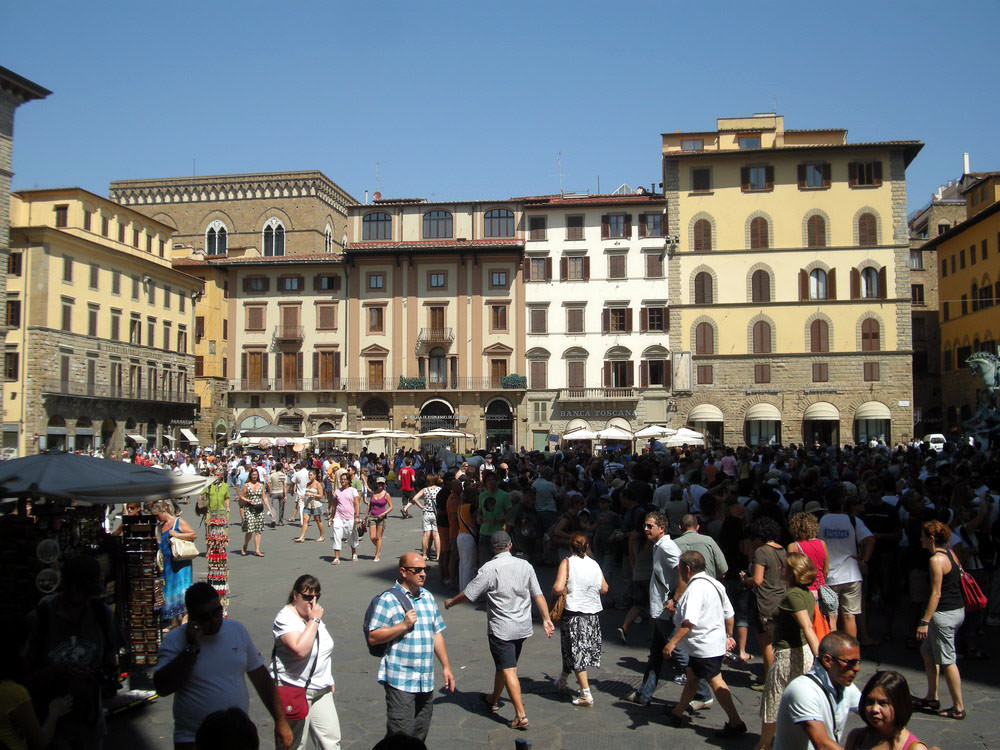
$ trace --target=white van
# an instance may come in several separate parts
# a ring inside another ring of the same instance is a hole
[[[947,441],[944,435],[939,433],[933,433],[922,436],[922,441],[930,446],[934,450],[937,452],[942,452]]]

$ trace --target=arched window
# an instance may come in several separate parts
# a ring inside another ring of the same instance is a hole
[[[209,226],[206,232],[205,239],[205,247],[207,255],[226,255],[228,247],[228,233],[224,224],[219,220],[215,220]]]
[[[812,248],[821,248],[826,247],[826,222],[823,216],[819,215],[812,215],[807,222],[807,247]]]
[[[264,250],[263,255],[266,257],[275,257],[284,256],[285,252],[285,228],[279,219],[272,217],[265,225],[263,232],[263,246]]]
[[[872,318],[867,318],[862,322],[861,337],[861,347],[862,351],[880,351],[880,327],[878,321]]]
[[[877,228],[875,216],[867,212],[860,215],[857,220],[858,238],[858,242],[860,246],[872,246],[877,244]]]
[[[704,271],[696,274],[694,282],[695,292],[695,304],[711,304],[713,301],[713,281],[710,274]]]
[[[324,235],[324,253],[333,253],[333,238],[332,229],[329,224],[325,226]]]
[[[373,212],[364,216],[362,222],[362,237],[363,241],[391,241],[392,237],[392,219],[389,214],[382,212]]]
[[[439,210],[435,210],[424,213],[423,220],[423,239],[446,239],[453,237],[453,218],[450,212]]]
[[[700,219],[694,223],[694,252],[707,252],[712,250],[712,227],[710,222],[706,219]]]
[[[822,300],[827,299],[828,295],[827,286],[827,273],[821,269],[814,269],[809,275],[809,299],[814,300]]]
[[[696,354],[714,354],[714,329],[708,322],[702,322],[697,325],[696,330]]]
[[[813,353],[824,353],[829,352],[829,326],[827,322],[818,318],[812,322],[810,326],[810,351]]]
[[[767,220],[763,217],[755,217],[750,224],[750,249],[765,249],[769,248],[769,228]]]
[[[875,268],[868,267],[862,270],[861,277],[862,297],[868,299],[875,299],[879,297],[879,275]]]
[[[769,303],[771,300],[770,279],[770,275],[767,271],[761,270],[756,270],[751,277],[751,301],[755,303]]]
[[[752,340],[753,354],[767,354],[771,352],[771,336],[772,332],[770,324],[764,321],[758,321],[753,325]]]
[[[484,218],[484,236],[487,238],[501,238],[514,236],[514,213],[507,209],[494,209],[485,213]]]

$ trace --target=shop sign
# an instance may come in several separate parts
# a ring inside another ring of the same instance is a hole
[[[636,415],[635,409],[598,409],[585,408],[581,409],[571,409],[561,410],[555,413],[556,418],[563,419],[595,417],[613,417],[634,418]]]

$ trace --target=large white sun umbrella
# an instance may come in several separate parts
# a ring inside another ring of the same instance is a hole
[[[393,440],[398,439],[408,439],[416,437],[414,434],[408,432],[396,430],[377,430],[373,432],[362,434],[362,439],[374,438],[375,439],[380,438]]]
[[[311,436],[311,440],[327,440],[360,439],[365,436],[358,432],[347,430],[332,430],[326,432],[315,434]]]
[[[598,439],[606,441],[618,441],[625,440],[629,441],[634,439],[633,433],[616,426],[612,426],[596,432]]]
[[[657,438],[668,437],[673,435],[678,431],[668,427],[654,424],[641,429],[635,433],[634,437],[642,439],[651,438]]]
[[[667,439],[666,443],[667,447],[679,447],[685,444],[690,445],[704,445],[704,435],[688,428],[680,428],[674,435]]]
[[[584,427],[577,427],[562,434],[561,439],[568,441],[591,441],[599,439],[598,437],[598,433]]]
[[[214,479],[209,477],[176,473],[170,471],[118,461],[62,452],[48,452],[37,455],[0,462],[0,497],[47,497],[76,500],[87,504],[114,504],[129,501],[141,501],[200,494]]]
[[[464,438],[470,439],[474,437],[472,434],[463,432],[455,429],[443,428],[437,428],[416,435],[416,437],[426,439],[432,439],[439,438],[443,439]]]

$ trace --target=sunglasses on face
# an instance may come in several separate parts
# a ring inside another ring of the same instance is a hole
[[[299,593],[300,598],[307,602],[311,602],[320,598],[320,594],[305,594]]]
[[[842,665],[846,668],[850,670],[858,669],[863,660],[859,659],[843,659],[839,657],[832,656],[833,659]]]
[[[404,569],[410,573],[416,575],[426,572],[426,567],[414,567],[404,566]]]

